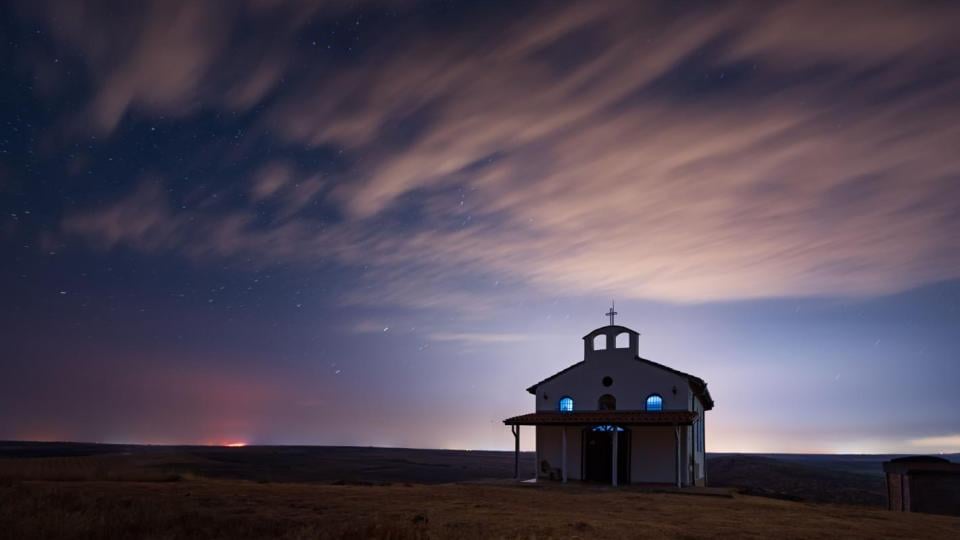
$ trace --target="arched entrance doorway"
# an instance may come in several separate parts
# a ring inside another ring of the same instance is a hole
[[[619,485],[624,485],[630,482],[631,431],[622,427],[609,425],[603,425],[584,428],[583,433],[582,469],[584,473],[583,477],[586,481],[610,484],[612,480],[613,458],[613,434],[617,433],[617,480]]]

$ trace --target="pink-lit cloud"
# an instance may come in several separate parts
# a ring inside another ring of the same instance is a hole
[[[94,0],[86,2],[49,2],[23,3],[21,10],[48,23],[52,32],[67,48],[80,54],[94,89],[90,104],[77,120],[77,124],[98,133],[110,134],[131,109],[157,117],[182,117],[207,107],[244,110],[256,104],[275,87],[285,71],[296,32],[316,14],[334,15],[356,4],[349,2],[316,2],[248,0],[226,1],[153,0],[128,4]],[[271,23],[270,32],[262,33],[249,31],[251,21]]]
[[[375,286],[350,297],[428,307],[440,304],[477,306],[497,299],[458,287],[458,276],[488,276],[563,294],[598,294],[688,302],[784,296],[881,294],[960,276],[960,237],[956,236],[960,166],[956,79],[918,89],[904,88],[904,79],[919,76],[958,41],[947,22],[955,7],[907,9],[906,4],[825,7],[799,2],[759,7],[736,4],[695,10],[682,16],[643,6],[628,12],[610,3],[573,4],[533,13],[487,35],[422,37],[372,51],[370,61],[332,77],[319,72],[286,89],[260,116],[261,129],[288,144],[307,148],[334,147],[356,157],[352,170],[333,187],[315,174],[272,164],[249,178],[251,206],[230,211],[177,210],[161,187],[145,183],[126,199],[67,216],[63,230],[104,246],[127,245],[148,251],[179,251],[196,258],[240,256],[259,261],[362,266]],[[202,33],[205,9],[186,6],[139,33],[141,42],[128,57],[104,59],[92,111],[107,131],[127,109],[184,114],[211,88],[230,21]],[[673,94],[658,85],[692,58],[699,58],[717,78],[737,62],[773,72],[785,80],[765,91],[749,87],[699,100]],[[262,97],[285,64],[259,59],[249,81],[234,80],[220,106],[247,106]],[[411,204],[431,218],[429,226],[392,222],[390,209]],[[274,197],[285,200],[276,219],[266,226],[255,219],[254,203]],[[304,210],[317,201],[341,210],[344,219],[320,224]],[[417,133],[399,146],[385,143],[398,124],[415,124]],[[152,72],[170,62],[164,82],[154,84]],[[582,42],[586,51],[574,61],[566,56]],[[189,52],[160,46],[175,38]],[[93,53],[107,47],[91,37]]]

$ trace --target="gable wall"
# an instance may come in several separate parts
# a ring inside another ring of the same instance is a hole
[[[599,397],[607,393],[615,396],[618,410],[644,410],[647,397],[655,392],[663,397],[663,410],[691,410],[691,394],[687,378],[632,358],[620,357],[591,359],[545,383],[538,386],[536,397],[536,411],[558,410],[560,399],[566,395],[574,399],[574,411],[597,410]],[[614,380],[610,387],[603,386],[602,381],[606,375]],[[674,395],[672,391],[674,385],[678,392]]]

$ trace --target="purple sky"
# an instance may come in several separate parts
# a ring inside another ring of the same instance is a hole
[[[0,309],[0,438],[165,443],[301,443],[509,449],[513,439],[501,419],[534,409],[525,387],[581,359],[581,336],[602,324],[611,298],[616,298],[621,323],[641,331],[641,355],[706,379],[717,404],[707,423],[710,451],[921,452],[960,451],[960,185],[960,8],[947,2],[704,2],[553,2],[245,1],[59,2],[34,0],[1,6],[4,83],[0,84]]]

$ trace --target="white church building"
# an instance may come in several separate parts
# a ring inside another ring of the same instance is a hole
[[[705,455],[705,413],[715,405],[703,379],[638,356],[639,334],[634,330],[613,324],[615,313],[612,308],[608,314],[611,324],[597,329],[584,336],[584,359],[526,389],[535,396],[536,412],[505,419],[515,436],[515,473],[518,477],[520,426],[536,426],[536,479],[577,480],[607,483],[614,485],[633,484],[682,486],[705,485],[707,478]]]

